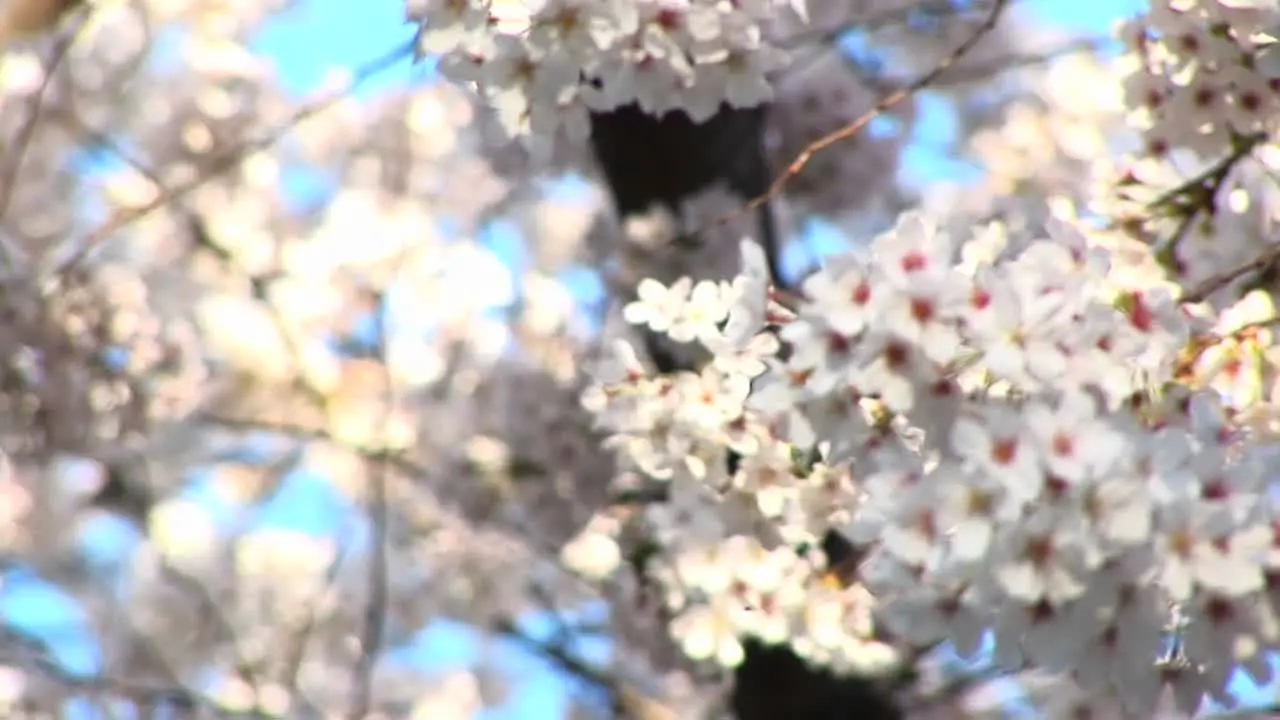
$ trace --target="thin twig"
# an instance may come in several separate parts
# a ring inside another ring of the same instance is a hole
[[[0,665],[10,665],[38,672],[42,678],[64,688],[98,696],[112,696],[129,700],[139,707],[182,709],[190,710],[203,709],[217,714],[223,711],[216,701],[193,689],[181,686],[156,685],[100,673],[82,674],[70,671],[52,657],[43,641],[28,633],[10,625],[2,625],[0,629]]]
[[[1197,192],[1213,197],[1238,163],[1248,156],[1268,138],[1267,133],[1257,133],[1235,139],[1232,145],[1232,151],[1207,167],[1195,176],[1170,189],[1150,202],[1148,206],[1154,209],[1167,206],[1188,193]]]
[[[1178,207],[1183,216],[1172,236],[1156,251],[1161,252],[1173,252],[1198,218],[1206,212],[1211,216],[1216,212],[1217,197],[1233,171],[1242,160],[1250,155],[1268,136],[1263,133],[1234,139],[1232,151],[1194,177],[1163,194],[1148,205],[1154,210],[1177,203],[1179,199],[1190,195],[1195,203],[1189,207]],[[1215,292],[1247,273],[1264,271],[1280,262],[1280,245],[1276,245],[1255,258],[1208,278],[1182,296],[1181,301],[1189,303],[1202,302]]]
[[[360,652],[354,670],[354,683],[352,703],[349,713],[350,720],[361,720],[368,715],[372,704],[372,676],[382,646],[390,600],[389,596],[387,547],[389,526],[388,486],[389,480],[387,453],[366,459],[369,468],[368,513],[370,529],[369,539],[368,584],[364,622],[360,637]],[[388,364],[388,340],[391,330],[385,288],[376,293],[373,304],[375,327],[375,356],[380,369],[382,414],[381,421],[381,435],[376,445],[388,449],[391,445],[388,437],[399,401]],[[394,261],[388,287],[395,283],[406,261],[413,251],[412,247],[402,246]]]
[[[6,216],[10,208],[23,162],[34,137],[43,108],[45,96],[58,69],[66,58],[79,35],[79,31],[86,16],[82,15],[77,21],[62,32],[55,44],[49,60],[46,64],[40,85],[27,107],[27,113],[11,146],[5,147],[3,153],[6,163],[0,175],[0,221]],[[15,258],[0,257],[0,261],[14,269]],[[0,254],[6,250],[0,243]]]
[[[934,83],[934,87],[953,87],[957,85],[989,79],[994,76],[1004,73],[1048,63],[1075,53],[1097,53],[1104,49],[1111,39],[1099,37],[1075,39],[1041,52],[1012,54],[956,68],[945,80],[940,79]]]
[[[321,615],[322,602],[325,594],[331,592],[338,580],[338,575],[346,558],[346,548],[340,544],[326,573],[325,585],[318,595],[305,602],[301,612],[302,618],[285,651],[280,677],[282,686],[286,689],[291,697],[302,697],[298,691],[301,672],[305,664],[308,647]]]
[[[8,161],[0,178],[0,218],[4,217],[10,206],[19,170],[35,134],[43,108],[45,96],[59,67],[66,58],[78,35],[79,23],[64,30],[60,35],[44,68],[44,74],[39,86],[27,107],[27,112],[12,145],[5,148],[4,156]]]
[[[326,428],[293,423],[230,417],[209,413],[198,413],[196,419],[202,422],[244,432],[260,432],[294,436],[301,439],[326,442],[352,453],[369,462],[381,462],[411,477],[420,479],[428,477],[432,474],[429,468],[406,457],[404,453],[389,449],[363,446],[338,437]]]
[[[1010,0],[995,0],[987,15],[971,35],[931,70],[920,77],[879,100],[871,109],[850,123],[812,142],[802,150],[781,175],[777,177],[766,192],[747,203],[743,208],[720,219],[722,223],[746,212],[754,210],[777,197],[791,178],[802,170],[814,154],[854,135],[876,118],[902,101],[935,82],[974,49],[984,37],[994,29]]]
[[[217,241],[209,231],[208,224],[200,213],[187,207],[179,198],[174,198],[174,210],[184,218],[190,228],[196,245],[209,251],[229,270],[245,277],[255,289],[255,297],[265,308],[294,366],[298,368],[303,368],[303,353],[294,334],[279,307],[266,296],[258,297],[256,290],[274,278],[255,273],[248,269],[235,254]],[[108,150],[158,188],[163,188],[164,181],[157,172],[127,151],[108,135],[88,127],[73,116],[61,116],[56,119],[86,139]],[[301,375],[296,381],[299,388],[320,411],[325,418],[329,419],[329,403],[327,395]]]
[[[366,600],[364,624],[361,634],[360,651],[354,672],[355,684],[352,704],[349,714],[350,720],[361,720],[368,715],[372,701],[372,674],[381,648],[389,602],[387,557],[388,511],[387,495],[388,467],[386,461],[380,458],[366,461],[370,465],[368,501],[368,513],[370,529],[370,542],[368,566],[368,596]],[[387,337],[390,329],[385,294],[379,291],[374,306],[376,329],[376,354],[381,367],[383,415],[381,447],[388,447],[387,436],[395,411],[396,401],[394,387],[387,364]]]
[[[170,187],[161,187],[150,201],[137,206],[120,209],[89,234],[75,251],[58,266],[53,275],[60,277],[80,262],[98,245],[119,231],[165,206],[183,198],[214,179],[234,169],[248,155],[274,146],[299,124],[330,108],[345,98],[364,82],[413,54],[415,43],[411,41],[399,46],[354,72],[351,81],[338,90],[329,92],[297,109],[281,124],[257,138],[243,143],[226,153],[212,159],[202,171],[187,181]]]
[[[865,12],[831,27],[817,28],[807,28],[778,42],[779,47],[790,50],[813,43],[823,45],[834,43],[852,31],[873,32],[889,25],[905,22],[917,13],[940,18],[959,14],[961,10],[945,0],[922,0],[911,4],[870,12]]]
[[[503,618],[494,622],[493,627],[496,632],[514,640],[527,649],[551,661],[564,671],[591,685],[598,687],[606,696],[611,709],[617,717],[627,717],[625,698],[628,693],[615,678],[575,656],[561,643],[550,644],[538,641],[519,628],[513,620]]]
[[[1195,288],[1184,295],[1181,300],[1188,303],[1197,303],[1203,301],[1215,292],[1248,273],[1253,272],[1263,272],[1270,268],[1280,266],[1280,244],[1276,244],[1258,257],[1210,277]]]

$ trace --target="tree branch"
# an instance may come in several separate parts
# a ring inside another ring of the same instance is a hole
[[[383,458],[365,460],[370,464],[368,512],[371,529],[368,568],[368,596],[366,600],[364,623],[360,637],[360,652],[355,670],[355,683],[353,703],[349,713],[350,720],[361,720],[368,715],[372,702],[372,674],[382,642],[389,601],[387,570],[388,560],[386,547],[388,519],[387,494],[387,464]],[[376,328],[376,354],[381,369],[383,418],[381,422],[383,438],[379,445],[387,447],[386,435],[394,414],[395,401],[393,384],[387,366],[386,340],[389,331],[385,296],[379,292],[374,305]]]
[[[83,674],[72,672],[50,656],[43,641],[11,625],[0,625],[0,664],[14,666],[28,671],[35,670],[41,678],[66,689],[97,696],[112,696],[128,700],[140,708],[149,707],[153,710],[167,706],[177,710],[193,710],[200,709],[224,716],[229,712],[213,699],[188,687],[157,685],[101,673]],[[267,716],[253,711],[235,716],[267,720]]]
[[[742,210],[721,220],[723,222],[740,213],[756,209],[777,197],[790,179],[802,170],[814,154],[854,135],[882,113],[935,82],[950,70],[976,47],[983,38],[995,28],[1010,0],[995,0],[987,15],[971,35],[930,71],[878,101],[871,109],[850,123],[812,142],[802,150],[781,175],[776,178],[766,193],[751,200]]]
[[[6,162],[0,177],[0,220],[7,216],[17,184],[18,177],[27,152],[34,137],[43,109],[45,95],[57,70],[66,58],[78,35],[84,15],[61,33],[44,68],[44,75],[36,92],[27,107],[27,113],[12,144],[4,149],[3,155]],[[10,250],[0,243],[0,261],[14,269],[16,258],[3,256]]]
[[[99,244],[131,224],[170,204],[180,200],[212,180],[234,169],[246,156],[273,146],[302,122],[332,107],[369,79],[414,54],[415,42],[409,41],[354,71],[351,81],[338,90],[329,92],[297,109],[282,123],[254,140],[248,141],[218,157],[213,158],[203,170],[188,181],[169,187],[161,187],[150,201],[137,206],[120,209],[89,234],[74,252],[58,266],[54,276],[60,276],[78,264]]]

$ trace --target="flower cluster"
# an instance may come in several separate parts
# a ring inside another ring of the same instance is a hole
[[[764,28],[781,8],[803,13],[803,3],[796,0],[760,0],[730,3],[710,0],[549,0],[528,3],[508,0],[429,0],[409,4],[409,17],[421,24],[420,50],[441,55],[441,71],[452,80],[476,85],[496,110],[505,128],[514,136],[533,134],[547,137],[563,126],[573,138],[585,138],[587,109],[607,110],[633,102],[655,114],[681,108],[697,119],[709,118],[724,101],[740,107],[756,106],[772,97],[766,75],[781,66],[785,54],[766,39]]]
[[[1264,493],[1272,428],[1260,418],[1280,366],[1273,350],[1274,298],[1263,288],[1237,288],[1206,303],[1182,301],[1183,285],[1238,265],[1223,251],[1186,260],[1175,278],[1151,246],[1054,211],[1042,238],[997,222],[968,238],[940,229],[922,214],[909,213],[863,251],[833,258],[803,285],[803,299],[784,308],[771,296],[760,250],[744,242],[742,274],[733,280],[643,280],[624,320],[673,342],[705,347],[712,359],[696,371],[653,377],[625,340],[583,399],[624,466],[621,476],[665,497],[627,519],[600,514],[564,559],[597,579],[621,565],[625,531],[640,529],[647,582],[656,582],[671,631],[687,656],[732,667],[743,660],[742,636],[787,643],[813,662],[862,671],[886,668],[901,651],[950,641],[967,653],[990,631],[1000,663],[1061,673],[1095,696],[1118,698],[1128,713],[1149,717],[1169,688],[1187,713],[1208,696],[1227,702],[1226,681],[1240,666],[1260,678],[1266,652],[1280,646],[1274,611],[1273,512]],[[634,102],[653,114],[681,108],[699,120],[725,102],[748,107],[773,97],[764,77],[785,60],[762,30],[783,2],[548,1],[537,3],[419,3],[422,50],[441,53],[446,76],[479,89],[513,135],[586,137],[588,111]],[[1274,8],[1247,0],[1160,1],[1121,31],[1129,50],[1123,95],[1149,164],[1134,164],[1117,194],[1147,216],[1161,199],[1137,197],[1160,184],[1153,164],[1184,148],[1204,158],[1246,155],[1274,132],[1279,97]],[[803,85],[788,88],[797,122],[823,109],[870,103],[853,87],[817,94]],[[1215,196],[1234,182],[1234,164],[1225,161],[1213,184],[1187,185],[1218,219]],[[857,546],[853,561],[818,551],[833,529]],[[1070,146],[1082,167],[1106,144],[1100,132]],[[820,171],[808,196],[839,184]],[[1019,189],[1045,180],[1034,173],[1016,178]],[[1227,229],[1219,223],[1203,233],[1217,242]]]
[[[1070,673],[1088,690],[1119,696],[1136,715],[1148,716],[1167,684],[1192,712],[1206,693],[1225,700],[1225,683],[1238,664],[1261,674],[1265,649],[1280,643],[1273,606],[1265,602],[1273,533],[1263,485],[1266,463],[1262,444],[1242,436],[1214,393],[1196,393],[1174,383],[1177,355],[1200,325],[1164,288],[1118,289],[1109,277],[1110,254],[1068,221],[1051,222],[1046,238],[1010,240],[992,250],[989,229],[963,243],[911,212],[862,252],[834,258],[803,284],[804,299],[790,314],[771,309],[753,245],[743,244],[747,270],[734,284],[646,283],[626,319],[685,341],[700,340],[717,356],[701,373],[648,379],[635,364],[588,397],[622,456],[644,475],[670,482],[670,502],[647,512],[654,540],[672,565],[667,605],[681,611],[671,627],[692,656],[733,664],[740,659],[732,633],[790,639],[814,660],[831,660],[832,632],[796,621],[820,611],[810,587],[825,563],[801,560],[827,527],[835,527],[867,552],[856,589],[873,594],[885,629],[904,646],[928,647],[946,639],[971,652],[985,629],[995,632],[997,658],[1006,665]],[[863,642],[838,658],[867,660],[871,628],[846,617],[839,643]],[[744,458],[732,472],[722,466],[726,446]],[[845,605],[867,613],[866,600]]]
[[[754,242],[741,245],[750,270],[731,283],[682,279],[669,288],[651,280],[642,283],[638,299],[626,308],[626,319],[687,343],[696,339],[718,354],[701,372],[660,378],[648,375],[627,341],[616,341],[614,362],[599,369],[600,383],[588,389],[583,399],[609,437],[606,441],[642,477],[660,480],[668,494],[667,502],[646,507],[637,520],[657,551],[646,559],[646,576],[663,588],[663,606],[674,614],[672,630],[689,656],[734,665],[742,660],[741,636],[755,636],[771,642],[787,641],[811,661],[858,670],[883,669],[895,659],[892,650],[873,638],[870,620],[871,600],[864,587],[840,582],[816,548],[825,524],[858,499],[846,471],[823,465],[799,468],[791,445],[745,406],[753,379],[780,348],[773,335],[758,332],[755,314],[766,310],[764,257]],[[739,453],[743,461],[731,472],[724,460],[725,447]],[[599,546],[600,528],[591,529]]]
[[[0,437],[9,452],[70,452],[114,455],[134,436],[189,412],[200,396],[192,389],[206,378],[208,369],[200,354],[197,334],[183,317],[163,317],[152,311],[145,273],[122,263],[101,263],[81,271],[67,273],[59,293],[42,292],[35,282],[15,277],[0,283],[5,303],[5,326],[0,331],[0,350],[6,358],[0,373],[5,392],[0,404]]]
[[[100,43],[124,22],[140,23],[137,8],[97,8],[64,54],[52,36],[0,50],[0,144],[11,150],[0,163],[0,384],[0,543],[6,553],[5,592],[23,592],[39,576],[89,623],[65,637],[93,644],[100,612],[125,631],[96,680],[107,704],[149,703],[154,691],[123,692],[146,673],[207,679],[202,691],[173,686],[174,698],[231,712],[293,714],[349,705],[358,690],[351,659],[380,647],[352,646],[376,601],[391,646],[445,614],[487,626],[527,608],[534,547],[557,542],[592,496],[569,483],[579,478],[603,496],[609,461],[577,421],[577,394],[569,390],[581,345],[569,335],[577,319],[563,285],[546,271],[515,275],[470,236],[522,175],[496,172],[479,154],[467,93],[444,83],[384,94],[375,102],[336,99],[342,87],[301,102],[275,81],[262,57],[220,33],[270,5],[258,2],[201,20],[200,32],[160,53],[165,70],[153,73],[145,42]],[[8,655],[0,665],[0,705],[16,716],[55,717],[81,686],[59,682],[59,637]],[[470,716],[465,706],[493,702],[464,686],[452,701],[417,669],[379,659],[366,715]],[[388,563],[397,568],[383,599],[370,593],[367,540],[359,511],[378,482],[389,486]],[[328,517],[302,532],[257,511],[300,479]],[[372,472],[369,447],[396,446],[396,470]],[[520,507],[519,532],[494,528],[492,507]],[[273,681],[228,670],[239,663],[293,669]],[[282,178],[295,174],[333,179],[334,188],[288,189]],[[540,420],[514,424],[509,386]],[[8,617],[0,630],[8,644],[33,626]],[[517,334],[526,356],[494,363]],[[479,315],[516,297],[521,303],[501,319]],[[510,477],[531,472],[558,482],[516,484]],[[167,2],[159,17],[169,19],[193,3]],[[285,142],[268,143],[298,123]],[[521,209],[535,207],[526,187]]]
[[[95,688],[103,703],[149,702],[151,677],[209,677],[203,692],[160,686],[155,692],[227,711],[294,714],[370,700],[362,715],[461,717],[494,700],[487,668],[431,681],[395,657],[428,621],[447,616],[520,636],[519,613],[607,599],[613,662],[581,674],[601,687],[662,686],[673,718],[707,715],[725,690],[683,660],[723,667],[746,662],[747,638],[786,644],[813,664],[865,675],[919,660],[942,642],[970,654],[989,637],[1004,667],[1058,673],[1064,692],[1043,716],[1090,711],[1149,718],[1171,698],[1190,711],[1206,696],[1226,701],[1229,674],[1264,676],[1280,642],[1280,523],[1267,498],[1280,430],[1280,350],[1277,346],[1277,6],[1275,0],[1153,0],[1151,12],[1125,28],[1127,77],[1104,65],[1030,69],[1039,59],[993,51],[1040,48],[1033,26],[1008,18],[929,89],[958,100],[957,142],[969,145],[988,178],[898,223],[860,251],[829,259],[795,297],[771,292],[760,247],[738,241],[755,221],[728,192],[708,191],[679,212],[612,223],[603,195],[572,204],[540,181],[586,155],[586,143],[561,143],[562,161],[538,166],[502,130],[542,143],[585,134],[590,111],[627,103],[704,118],[720,106],[770,103],[769,162],[779,171],[818,137],[845,125],[950,51],[991,3],[868,0],[820,3],[810,21],[797,0],[407,0],[422,51],[437,54],[451,86],[412,87],[371,102],[324,94],[299,106],[244,38],[279,4],[154,0],[84,12],[66,53],[54,33],[0,49],[0,179],[1,351],[0,547],[77,599],[95,628],[127,626]],[[778,204],[780,227],[798,228],[817,212],[848,236],[885,227],[916,199],[899,171],[917,112],[908,98],[884,127],[815,153]],[[582,397],[583,366],[597,347],[568,286],[584,266],[609,281],[601,303],[629,298],[621,317],[692,370],[655,377],[628,342],[617,342]],[[50,650],[0,663],[0,707],[55,716],[86,681],[79,673],[63,682]],[[151,64],[147,17],[186,34],[162,73]],[[502,263],[505,224],[520,227],[532,267],[513,272]],[[1147,141],[1137,159],[1110,155],[1128,139],[1118,121],[1126,111]],[[854,61],[830,51],[851,27],[874,49]],[[669,243],[676,223],[705,230],[696,249]],[[281,504],[306,511],[316,528],[270,520]],[[566,618],[548,653],[596,622]],[[326,189],[292,187],[297,173],[324,176]],[[113,160],[85,166],[85,143]],[[381,643],[367,633],[369,616],[383,619]],[[479,122],[492,109],[507,127]],[[28,581],[6,573],[6,592]]]
[[[1230,138],[1275,131],[1280,113],[1280,46],[1276,46],[1280,24],[1274,3],[1245,0],[1154,0],[1150,12],[1128,23],[1120,33],[1132,50],[1131,71],[1126,82],[1126,94],[1140,124],[1146,128],[1146,151],[1158,156],[1180,146],[1207,155],[1227,145]]]

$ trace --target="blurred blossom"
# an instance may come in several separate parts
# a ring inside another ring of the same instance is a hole
[[[424,625],[447,617],[484,627],[593,602],[612,646],[608,680],[654,692],[668,717],[698,717],[725,699],[724,669],[746,662],[745,637],[781,643],[814,667],[886,676],[920,647],[978,648],[1035,669],[959,697],[952,713],[1010,686],[1035,692],[1033,714],[1156,717],[1157,697],[1219,698],[1277,648],[1277,505],[1267,502],[1280,437],[1280,356],[1272,266],[1280,208],[1275,2],[1252,0],[1155,0],[1119,28],[1120,59],[1054,50],[1055,36],[1024,15],[1007,18],[919,101],[903,101],[867,131],[816,152],[776,199],[785,236],[823,219],[832,250],[793,294],[769,292],[754,214],[721,188],[619,224],[582,137],[589,111],[631,102],[704,116],[720,104],[769,102],[769,159],[778,173],[817,138],[845,126],[972,33],[974,3],[621,0],[411,0],[404,7],[441,77],[346,98],[286,127],[307,102],[280,84],[257,32],[284,0],[144,0],[97,6],[56,70],[47,69],[52,36],[0,53],[0,148],[0,225],[1,261],[14,263],[0,288],[0,550],[73,595],[98,629],[120,679],[204,678],[226,708],[280,715],[348,706],[369,602],[371,520],[345,511],[369,500],[373,467],[387,484],[385,643],[399,652]],[[492,704],[490,659],[481,654],[433,676],[377,662],[368,718],[473,718]],[[0,715],[55,717],[67,691],[17,665],[0,667]],[[916,138],[974,168],[948,187],[899,184]],[[580,319],[581,285],[565,268],[599,279],[607,330],[593,334]],[[854,564],[818,541],[834,527],[858,542]],[[833,52],[835,28],[857,27],[857,57]],[[240,676],[243,666],[298,675],[278,685]],[[83,574],[120,569],[114,597]],[[113,511],[132,489],[142,529]],[[1175,668],[1163,655],[1173,619],[1181,626]],[[338,71],[313,91],[349,88],[355,73]],[[24,132],[34,92],[46,82],[34,131]],[[932,105],[950,108],[946,131],[935,132]],[[659,357],[689,369],[658,375]],[[299,202],[296,179],[321,190]],[[165,200],[133,221],[119,214]]]
[[[268,71],[268,63],[262,58],[255,55],[246,47],[233,41],[204,37],[197,37],[182,45],[182,50],[194,70],[217,77],[242,75],[249,76],[260,75]]]
[[[439,267],[445,271],[441,277],[437,292],[438,304],[431,310],[439,313],[442,319],[471,312],[478,312],[509,306],[516,298],[515,280],[511,271],[495,253],[470,243],[455,243],[446,247]]]
[[[158,552],[177,567],[186,568],[200,568],[211,559],[220,547],[220,533],[209,511],[192,501],[180,498],[163,501],[153,508],[147,519],[148,535]]]
[[[466,226],[471,226],[485,212],[507,197],[513,190],[512,176],[507,173],[500,173],[487,161],[474,157],[465,157],[450,166],[447,178],[442,178],[437,184],[433,199],[441,215],[458,219]]]
[[[69,504],[80,502],[97,492],[106,480],[107,469],[101,462],[86,457],[61,454],[52,461],[49,477],[63,501]]]
[[[269,199],[257,197],[248,194],[233,198],[226,197],[219,191],[210,189],[201,198],[207,205],[221,208],[220,212],[210,215],[205,222],[205,228],[212,238],[247,271],[255,274],[269,272],[275,265],[273,241],[262,223],[271,212]]]
[[[547,271],[556,271],[571,261],[580,253],[580,247],[596,218],[602,199],[597,193],[583,192],[588,197],[580,198],[576,197],[571,201],[557,197],[549,198],[534,204],[530,209],[535,261],[540,269]]]
[[[225,461],[219,463],[211,469],[207,487],[229,508],[235,509],[254,502],[264,490],[269,489],[277,480],[280,471],[273,468],[243,462]]]
[[[18,667],[3,664],[0,668],[0,711],[18,714],[18,705],[25,693],[28,683],[27,672]]]
[[[291,274],[272,281],[267,292],[267,300],[283,317],[291,319],[308,328],[321,328],[332,325],[335,319],[344,316],[351,303],[351,298],[341,285],[327,277],[307,274]]]
[[[622,561],[621,549],[615,539],[620,531],[620,523],[615,519],[602,514],[593,519],[577,536],[561,549],[561,558],[568,568],[592,580],[601,580],[611,575],[618,567]]]
[[[292,701],[292,694],[288,688],[279,683],[266,683],[256,688],[257,700],[257,707],[266,714],[283,717],[288,715]]]
[[[292,701],[292,693],[279,683],[267,682],[250,683],[243,678],[228,674],[212,681],[206,691],[219,705],[225,712],[262,715],[268,717],[287,717]]]
[[[70,51],[77,62],[74,66],[78,80],[90,91],[100,90],[114,84],[118,89],[130,79],[124,76],[131,66],[135,65],[146,55],[149,36],[146,17],[135,5],[106,3],[89,15],[77,34],[77,41]]]
[[[235,543],[235,564],[237,572],[261,582],[286,584],[300,582],[315,582],[323,576],[336,558],[337,548],[333,540],[295,531],[273,528],[262,528],[250,531],[240,536]]]
[[[36,53],[28,51],[23,52],[9,51],[0,57],[0,97],[4,97],[4,102],[12,102],[6,96],[26,95],[38,89],[44,79],[45,71],[40,59]]]
[[[510,468],[511,451],[502,441],[487,436],[476,435],[469,440],[464,451],[467,460],[485,473],[500,473]]]
[[[348,498],[358,501],[364,497],[367,487],[368,470],[365,459],[350,449],[330,442],[314,441],[307,444],[297,472],[308,472],[327,479]]]
[[[460,139],[459,129],[449,116],[449,111],[444,100],[436,94],[426,93],[410,99],[406,119],[409,129],[418,135],[418,148],[429,157],[441,158],[456,150]]]
[[[411,720],[434,720],[446,718],[474,717],[485,705],[479,681],[472,672],[464,671],[454,671],[444,674],[437,682],[436,686],[430,689],[414,704],[411,716]]]
[[[397,388],[407,390],[418,388],[432,384],[441,378],[445,371],[445,359],[439,347],[425,336],[406,331],[395,334],[388,342],[386,349],[386,359],[388,371]]]
[[[139,172],[131,170],[126,170],[115,174],[107,181],[105,188],[107,199],[117,205],[125,207],[141,206],[153,200],[157,195],[159,190],[152,181]]]
[[[197,310],[203,337],[220,361],[226,363],[236,371],[269,382],[287,382],[301,377],[322,391],[336,388],[341,373],[338,360],[319,337],[286,337],[268,310],[249,298],[223,294],[210,296],[202,300]],[[283,332],[296,333],[296,328],[286,326]]]
[[[536,333],[550,335],[564,328],[572,316],[575,309],[574,298],[564,284],[537,273],[528,273],[522,279],[522,321]]]
[[[231,712],[247,713],[257,709],[257,694],[252,685],[240,678],[232,676],[228,676],[214,683],[214,687],[210,689],[210,695],[215,698],[219,704]]]
[[[32,497],[29,489],[23,486],[16,477],[11,461],[0,452],[0,547],[9,552],[16,550],[20,541],[24,540],[24,524],[32,508]]]
[[[265,191],[274,191],[280,182],[281,172],[280,164],[277,158],[266,152],[258,152],[250,155],[243,160],[241,165],[245,182],[250,188]],[[231,110],[224,114],[231,115]],[[214,113],[209,114],[217,117]]]
[[[403,411],[388,413],[376,405],[354,401],[334,403],[332,419],[329,424],[329,431],[338,441],[356,447],[382,451],[403,450],[410,447],[416,435],[415,427],[411,419]]]
[[[303,158],[317,164],[329,162],[333,156],[355,137],[359,136],[361,126],[365,118],[365,111],[361,103],[350,96],[338,100],[321,116],[306,119],[297,125],[292,138],[295,146]]]
[[[1124,111],[1122,87],[1118,81],[1114,63],[1106,63],[1086,53],[1074,53],[1049,64],[1041,98],[1011,104],[999,126],[976,132],[971,141],[973,151],[988,173],[995,193],[1010,193],[1033,181],[1043,183],[1050,192],[1065,190],[1085,172],[1088,165],[1105,155],[1117,139],[1114,134],[1107,136],[1108,125],[1116,123]]]
[[[473,362],[482,365],[486,365],[495,361],[507,349],[512,337],[510,329],[507,324],[500,320],[488,317],[480,317],[474,319],[465,326],[465,341],[466,345],[473,355]]]
[[[423,243],[430,243],[434,235],[430,220],[420,210],[405,202],[380,198],[374,191],[343,190],[330,201],[324,223],[316,236],[290,250],[286,263],[293,271],[301,274],[330,272],[337,267],[348,265],[369,268],[378,263],[395,262]]]

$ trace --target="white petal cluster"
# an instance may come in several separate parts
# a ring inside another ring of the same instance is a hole
[[[649,477],[670,483],[671,503],[649,509],[669,607],[678,611],[672,629],[691,657],[732,665],[741,660],[740,635],[788,641],[813,659],[850,667],[872,664],[870,609],[874,605],[889,636],[922,648],[947,639],[973,649],[983,629],[995,632],[997,659],[1009,665],[1071,674],[1086,690],[1120,696],[1131,713],[1149,717],[1173,668],[1195,673],[1199,690],[1184,697],[1190,704],[1206,693],[1225,700],[1229,673],[1280,643],[1273,606],[1265,600],[1272,560],[1273,512],[1265,501],[1263,448],[1244,437],[1216,394],[1174,384],[1178,356],[1196,327],[1165,286],[1116,291],[1108,253],[1077,225],[1055,220],[1043,238],[1014,238],[985,258],[914,211],[862,251],[835,258],[803,284],[804,299],[791,313],[772,306],[761,278],[750,271],[729,286],[647,285],[626,316],[634,322],[699,340],[718,356],[700,372],[655,379],[638,374],[593,388],[589,403],[623,459]],[[825,565],[808,552],[827,527],[836,527],[865,551],[858,584],[845,589],[841,605],[816,588]],[[722,465],[726,447],[744,456],[731,476]],[[758,262],[753,244],[743,243],[748,269]],[[735,326],[733,342],[716,328]],[[796,460],[814,452],[816,465]]]
[[[969,656],[990,646],[1013,680],[1055,676],[1060,691],[1036,716],[1154,718],[1227,697],[1242,673],[1265,681],[1280,645],[1280,519],[1269,495],[1280,464],[1280,283],[1279,0],[1149,0],[1147,13],[1121,29],[1128,48],[1115,65],[1070,62],[1038,23],[1010,14],[954,67],[844,142],[815,151],[775,204],[782,234],[812,244],[898,225],[810,276],[797,298],[772,292],[759,246],[736,243],[757,221],[726,188],[705,192],[676,214],[613,223],[605,192],[572,203],[545,172],[586,168],[588,111],[633,102],[654,113],[770,103],[766,147],[774,171],[946,57],[991,3],[866,0],[817,4],[811,21],[802,0],[406,0],[422,52],[435,55],[451,85],[362,85],[387,59],[335,73],[314,96],[282,86],[253,30],[282,3],[152,0],[103,6],[0,50],[0,130],[2,190],[0,366],[0,544],[9,560],[37,571],[5,573],[5,593],[18,595],[37,574],[67,594],[95,626],[129,633],[93,633],[114,658],[94,693],[116,708],[168,690],[146,678],[206,678],[205,693],[224,710],[287,716],[352,705],[364,684],[356,656],[374,659],[366,716],[471,717],[503,695],[487,665],[433,679],[397,659],[428,621],[447,616],[482,627],[524,626],[519,614],[606,600],[612,660],[602,683],[662,690],[663,717],[710,717],[726,689],[678,655],[721,667],[742,663],[750,638],[788,645],[814,665],[873,674],[907,662],[923,677],[939,642]],[[595,331],[575,288],[583,270],[607,280],[601,303],[635,294],[621,319],[700,360],[694,371],[653,377],[636,347],[616,342],[579,408],[583,365],[595,360]],[[0,707],[54,717],[83,680],[60,672],[71,619],[0,669]],[[966,146],[986,179],[953,187],[918,213],[912,154],[924,144],[949,155]],[[486,122],[493,115],[535,147],[555,139],[556,161],[544,166]],[[929,139],[928,104],[956,107],[951,137]],[[860,38],[855,58],[828,51],[850,27]],[[371,610],[385,619],[382,643],[362,643]],[[676,226],[701,229],[699,248],[675,247]],[[289,682],[257,682],[244,669],[289,670]],[[920,680],[901,694],[911,706],[929,683]],[[602,621],[564,618],[575,635]],[[299,172],[325,187],[295,188]],[[0,0],[5,9],[50,2]]]
[[[1131,21],[1121,29],[1121,36],[1133,51],[1125,89],[1129,105],[1135,109],[1135,120],[1145,131],[1147,150],[1158,156],[1180,146],[1209,156],[1233,139],[1276,130],[1280,116],[1280,51],[1275,44],[1280,32],[1276,3],[1233,0],[1152,0],[1150,12]]]
[[[428,0],[411,4],[410,17],[421,24],[420,51],[441,55],[441,71],[450,79],[476,85],[497,111],[507,131],[514,136],[534,135],[545,138],[564,127],[571,137],[585,138],[587,109],[604,110],[634,102],[655,115],[682,108],[697,120],[707,119],[725,102],[738,107],[757,106],[773,97],[766,75],[784,64],[786,54],[767,40],[764,30],[779,12],[803,12],[803,3],[795,0],[755,0],[749,3],[708,0]]]

